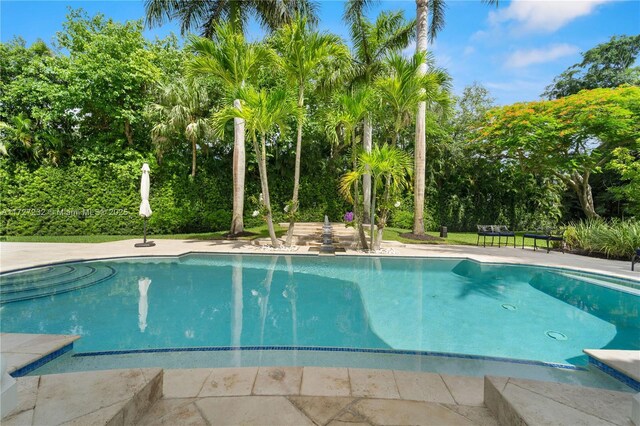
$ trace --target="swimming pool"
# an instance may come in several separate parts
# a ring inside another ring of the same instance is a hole
[[[78,334],[83,337],[75,343],[75,352],[143,351],[171,348],[264,348],[287,347],[366,349],[397,351],[420,351],[574,364],[586,364],[583,348],[640,349],[640,290],[632,283],[567,270],[504,264],[484,264],[469,260],[451,259],[293,256],[281,255],[190,255],[166,258],[141,258],[61,264],[0,276],[0,331],[7,332]]]

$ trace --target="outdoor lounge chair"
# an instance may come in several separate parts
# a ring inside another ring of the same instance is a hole
[[[477,245],[479,245],[479,240],[481,235],[483,238],[483,247],[486,247],[486,237],[488,236],[492,237],[491,244],[492,247],[493,245],[494,239],[495,237],[499,237],[499,233],[498,232],[494,232],[493,227],[493,225],[477,225],[478,230],[478,234]]]
[[[548,254],[550,250],[549,241],[556,241],[561,242],[562,253],[564,253],[564,230],[547,229],[541,232],[531,233],[524,233],[522,241],[522,247],[524,250],[524,244],[525,238],[532,238],[534,241],[534,251],[537,250],[537,241],[542,240],[546,241],[546,249]]]
[[[640,248],[637,248],[634,255],[633,254],[632,259],[631,270],[634,271],[634,267],[636,263],[640,263]]]
[[[496,225],[492,226],[492,228],[493,232],[498,232],[499,243],[498,241],[498,247],[500,247],[501,240],[501,236],[506,238],[505,246],[508,245],[508,240],[510,237],[513,238],[514,248],[516,247],[516,243],[515,232],[509,230],[507,226],[505,225]]]

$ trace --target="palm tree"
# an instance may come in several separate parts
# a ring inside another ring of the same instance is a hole
[[[370,153],[362,152],[358,158],[358,165],[356,169],[343,175],[341,179],[340,190],[344,197],[351,197],[351,187],[356,184],[364,174],[369,173],[372,177],[372,202],[371,211],[372,219],[370,236],[372,249],[379,250],[383,232],[392,204],[392,197],[396,193],[410,185],[410,179],[406,179],[412,172],[412,161],[409,155],[403,151],[385,144],[381,148],[375,145]],[[376,213],[377,189],[384,187],[384,191],[380,199],[377,234],[373,228],[376,221]]]
[[[288,22],[298,13],[306,15],[312,22],[316,20],[316,4],[309,0],[145,0],[145,17],[147,27],[161,26],[165,21],[179,20],[182,35],[197,29],[204,37],[213,39],[217,43],[228,39],[226,35],[222,37],[218,34],[219,30],[218,26],[226,22],[231,32],[241,37],[251,16],[255,17],[263,27],[271,31]],[[235,235],[244,232],[243,210],[244,206],[244,178],[245,174],[244,135],[243,123],[239,119],[234,121],[235,132],[234,139],[233,174],[234,180],[232,220],[230,234]],[[253,72],[245,67],[244,72],[236,74],[236,82],[243,82]],[[235,52],[236,56],[230,55],[226,65],[235,64],[234,59],[240,58],[241,52]],[[239,108],[239,102],[236,98],[234,105]],[[235,53],[228,48],[225,53]]]
[[[146,26],[151,27],[162,25],[167,20],[179,20],[181,33],[183,35],[199,28],[201,35],[210,38],[215,32],[215,25],[225,21],[229,22],[236,32],[243,33],[251,16],[255,17],[262,27],[272,31],[283,24],[292,20],[296,13],[302,13],[314,20],[316,19],[316,4],[308,0],[145,0]]]
[[[196,170],[196,157],[198,144],[205,150],[207,139],[211,132],[208,121],[210,102],[207,89],[195,80],[183,81],[160,85],[158,102],[151,105],[151,109],[159,114],[160,122],[153,127],[151,133],[153,142],[156,144],[159,155],[177,138],[183,137],[190,142],[192,154],[191,176],[195,178]]]
[[[352,84],[372,85],[374,80],[378,77],[383,70],[384,58],[390,53],[399,51],[405,48],[413,36],[416,21],[406,22],[402,12],[381,12],[374,23],[370,22],[363,14],[372,1],[366,0],[349,0],[345,7],[344,18],[348,25],[353,47],[354,62],[351,71],[350,79]],[[363,147],[366,152],[370,152],[372,145],[372,123],[368,113],[364,118],[363,131]],[[370,185],[370,176],[366,173],[363,177],[363,187],[365,203],[365,216],[369,217]]]
[[[343,141],[343,146],[350,147],[352,156],[352,171],[357,169],[358,138],[356,136],[356,129],[363,118],[368,112],[372,102],[373,94],[372,89],[367,86],[361,86],[356,89],[354,87],[347,93],[336,96],[334,103],[335,107],[325,118],[327,135],[329,139],[334,145],[339,146],[341,138]],[[367,244],[363,226],[364,213],[360,211],[359,181],[356,181],[352,184],[354,195],[345,198],[353,203],[356,226],[358,229],[361,245],[363,249],[367,250]]]
[[[63,151],[63,145],[62,140],[46,129],[39,128],[38,122],[31,119],[26,114],[22,112],[15,116],[9,118],[9,123],[0,121],[0,154],[4,156],[10,156],[21,157],[29,161],[49,163],[53,165],[59,165]]]
[[[416,132],[414,162],[415,173],[414,190],[414,215],[413,234],[424,235],[424,208],[426,153],[426,112],[427,108],[426,101],[421,101],[418,105],[418,110],[416,120]],[[446,0],[416,0],[416,12],[417,30],[416,53],[427,52],[427,40],[434,40],[438,32],[444,27]],[[426,74],[428,65],[425,61],[420,67],[419,74]],[[481,0],[486,3],[497,5],[500,0]]]
[[[334,61],[334,66],[338,66],[336,62],[343,62],[348,56],[348,50],[336,35],[321,34],[312,28],[306,17],[298,15],[293,22],[285,25],[276,32],[272,42],[281,59],[280,63],[287,79],[291,84],[296,86],[298,94],[297,106],[303,112],[304,105],[305,87],[313,76],[317,75],[321,66],[329,61]],[[290,221],[286,241],[287,246],[291,245],[294,228],[295,216],[298,209],[298,201],[302,139],[302,130],[304,117],[302,114],[298,117],[293,194],[289,211]]]
[[[432,56],[425,53],[415,53],[411,59],[407,59],[395,52],[387,58],[386,63],[388,74],[380,77],[375,81],[375,86],[382,105],[386,105],[392,111],[393,119],[391,141],[391,146],[396,147],[401,130],[413,121],[419,102],[426,101],[438,106],[444,110],[448,109],[450,102],[450,96],[448,91],[450,87],[450,77],[442,70],[434,68]],[[419,68],[425,62],[430,64],[429,72],[422,75],[418,73]]]
[[[218,134],[222,135],[227,122],[236,117],[243,119],[254,148],[259,169],[265,214],[272,245],[277,248],[280,244],[276,237],[273,224],[266,164],[266,148],[267,136],[276,137],[276,128],[281,135],[286,129],[286,122],[293,116],[298,114],[298,109],[295,103],[288,95],[284,89],[274,89],[270,91],[263,89],[259,91],[249,86],[240,90],[241,108],[235,107],[227,107],[215,113],[213,117],[214,125]]]
[[[233,105],[237,108],[241,108],[240,101],[235,94],[243,88],[249,78],[273,56],[271,52],[258,44],[247,43],[242,33],[235,32],[230,24],[218,25],[212,35],[213,40],[191,36],[189,48],[197,55],[186,67],[191,75],[200,75],[213,76],[222,82],[228,94],[233,98]],[[245,160],[245,122],[237,116],[234,120],[233,182],[233,208],[230,234],[235,235],[244,231],[243,215],[244,211]]]

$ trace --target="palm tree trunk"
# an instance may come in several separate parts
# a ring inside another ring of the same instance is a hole
[[[263,201],[267,212],[266,217],[269,234],[274,248],[279,248],[280,246],[275,233],[272,217],[267,173],[266,162],[266,139],[265,135],[261,135],[261,147],[259,147],[256,139],[253,140],[255,150],[258,161],[261,185],[263,196]]]
[[[363,177],[363,182],[364,216],[363,220],[368,223],[371,219],[371,175],[366,173]],[[365,114],[363,126],[363,148],[365,152],[370,153],[372,148],[372,125],[369,117]]]
[[[371,241],[370,245],[372,250],[376,250],[375,229],[375,220],[376,198],[376,182],[374,178],[372,181],[372,186],[371,209],[371,216],[370,237]]]
[[[234,118],[234,140],[233,163],[233,209],[230,233],[232,235],[238,234],[244,231],[243,217],[244,203],[244,195],[245,173],[246,162],[245,155],[245,124],[243,119],[239,118]],[[234,107],[241,110],[241,104],[239,98],[234,101]]]
[[[426,152],[426,102],[419,102],[416,120],[415,159],[414,169],[415,173],[414,190],[414,215],[413,234],[424,235],[425,170]],[[416,48],[417,52],[426,52],[427,48],[428,15],[427,6],[428,0],[416,0],[417,34],[417,41]],[[419,74],[424,75],[427,70],[426,61],[420,65]]]
[[[389,213],[388,207],[384,207],[379,217],[378,223],[376,240],[374,249],[379,251],[381,244],[381,240],[382,242],[384,228],[385,228]],[[385,189],[383,196],[383,206],[389,206],[389,202],[391,185],[391,175],[386,176]]]
[[[192,143],[192,168],[191,177],[194,178],[196,173],[196,142],[195,138],[191,141]]]
[[[366,237],[364,230],[363,223],[363,214],[360,210],[359,189],[359,182],[357,179],[354,183],[354,207],[353,205],[355,219],[361,246],[364,251],[368,249]],[[349,136],[352,146],[352,164],[353,170],[357,170],[357,160],[355,138],[355,130],[350,132]]]
[[[294,184],[291,209],[289,213],[290,215],[290,219],[286,242],[286,246],[291,246],[295,222],[295,214],[298,208],[299,185],[300,175],[301,152],[302,134],[302,119],[300,118],[297,125],[297,134],[296,151],[294,175]],[[304,93],[303,82],[301,82],[299,88],[298,108],[302,108],[304,104]]]

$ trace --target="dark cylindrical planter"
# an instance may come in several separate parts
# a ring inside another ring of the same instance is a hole
[[[445,226],[441,226],[440,231],[440,237],[443,238],[447,238],[447,227]]]

